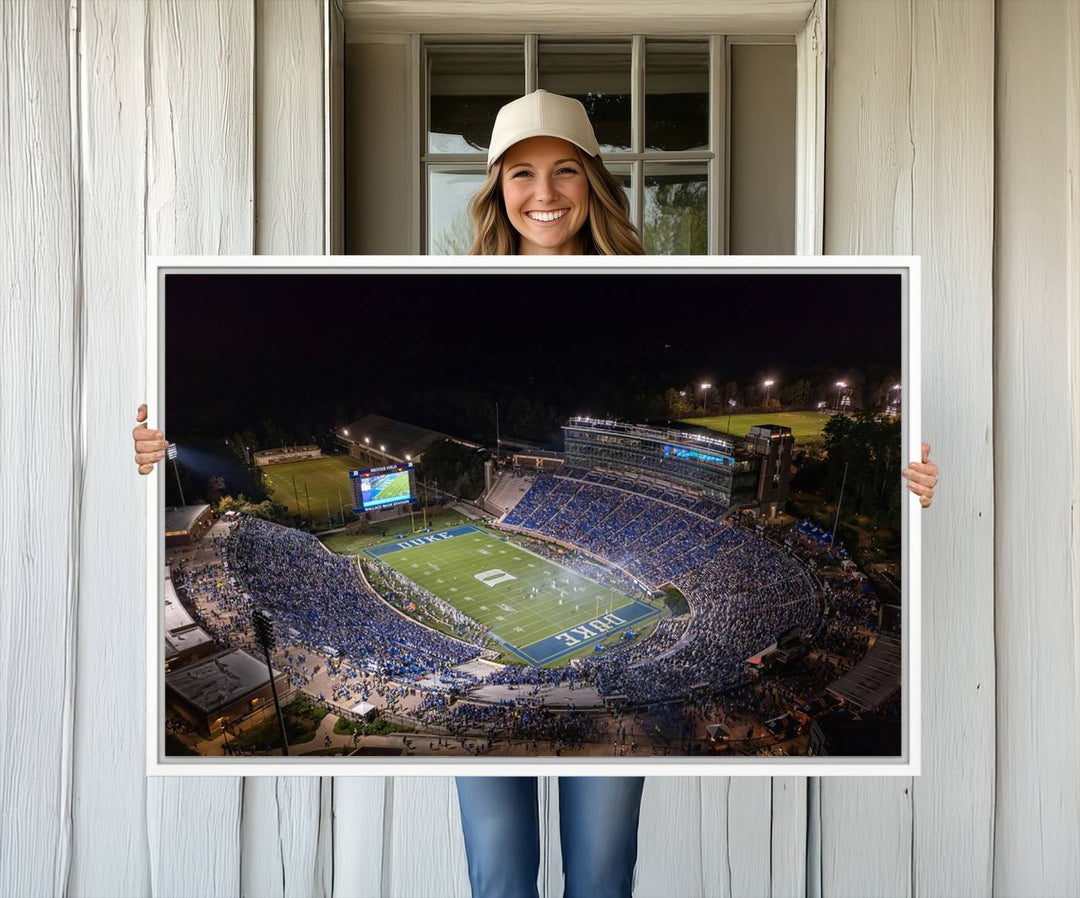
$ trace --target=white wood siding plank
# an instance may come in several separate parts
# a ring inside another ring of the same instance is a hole
[[[878,254],[910,254],[912,250],[912,169],[914,158],[910,121],[911,10],[905,2],[863,3],[838,0],[828,3],[828,111],[826,117],[826,192],[825,253]],[[823,778],[820,783],[820,849],[821,894],[857,897],[911,894],[911,778]]]
[[[385,855],[384,820],[390,809],[387,796],[388,784],[392,784],[394,778],[376,777],[342,777],[334,779],[333,822],[333,895],[337,898],[381,898],[388,893],[384,886],[383,868]]]
[[[419,777],[397,776],[390,779],[392,796],[386,838],[383,844],[383,894],[392,898],[470,898],[470,889],[456,784],[453,777]]]
[[[1080,17],[1069,3],[998,3],[997,107],[996,377],[995,457],[997,462],[996,617],[998,675],[997,788],[994,839],[994,893],[1000,895],[1073,895],[1080,884],[1080,655],[1077,577],[1078,508],[1075,503],[1080,475],[1076,422],[1077,346],[1067,338],[1075,335],[1080,299],[1077,295],[1077,172],[1080,168],[1076,130]]]
[[[262,898],[275,896],[324,896],[323,886],[325,879],[320,863],[319,846],[321,815],[321,781],[319,777],[246,777],[241,831],[242,847],[241,895]]]
[[[712,898],[726,898],[743,895],[803,895],[806,863],[805,778],[726,778],[702,777],[700,781],[700,851],[697,857],[673,846],[671,862],[686,867],[685,877],[698,876],[700,884],[697,890],[685,893]],[[663,783],[665,779],[657,778],[649,782]]]
[[[638,828],[638,853],[634,895],[638,898],[702,898],[709,893],[701,878],[701,853],[705,848],[702,833],[704,808],[700,777],[652,777],[645,780]]]
[[[223,3],[194,3],[181,0],[156,0],[148,5],[151,78],[147,242],[151,254],[250,254],[254,249],[253,220],[253,143],[252,139],[253,7],[251,0],[233,0]]]
[[[773,849],[772,838],[773,815],[772,798],[772,779],[767,777],[739,777],[732,779],[728,799],[729,828],[727,834],[731,895],[736,896],[771,894]]]
[[[153,777],[147,779],[147,837],[150,848],[151,883],[153,898],[190,898],[209,896],[216,898],[234,898],[241,893],[240,833],[244,778]]]
[[[237,0],[227,3],[154,2],[148,8],[148,41],[150,49],[150,107],[147,200],[147,249],[151,254],[249,254],[254,246],[252,146],[254,17],[252,2]],[[238,895],[241,887],[241,832],[243,782],[237,778],[150,778],[148,782],[147,810],[154,895]],[[159,411],[151,407],[150,422],[158,421]]]
[[[321,254],[324,250],[324,127],[325,105],[323,95],[323,13],[321,0],[262,0],[256,5],[255,226],[255,251],[260,254]]]
[[[117,563],[118,559],[143,559],[146,480],[136,473],[129,433],[138,404],[146,398],[140,385],[145,371],[144,218],[146,115],[145,4],[110,0],[86,0],[79,5],[80,50],[82,275],[85,311],[84,352],[85,464],[79,581],[79,651],[77,656],[72,868],[69,880],[69,895],[146,896],[150,891],[150,862],[146,828],[144,681],[145,673],[145,579],[143,562]]]
[[[772,777],[771,782],[772,799],[771,866],[771,885],[770,894],[776,898],[803,898],[807,893],[807,777]]]
[[[323,87],[326,106],[326,119],[324,123],[324,147],[326,151],[326,171],[324,209],[326,214],[325,229],[325,251],[332,254],[344,253],[344,89],[345,27],[339,0],[324,0],[324,76],[327,80]]]
[[[80,488],[83,460],[78,344],[81,312],[77,280],[76,183],[72,165],[74,123],[71,118],[68,3],[6,3],[0,15],[0,92],[4,106],[0,121],[0,180],[4,187],[0,216],[0,489],[12,502],[0,528],[0,687],[9,734],[0,743],[0,894],[26,896],[58,894],[64,890],[72,839],[69,826],[79,543]]]
[[[922,707],[922,775],[912,781],[914,840],[914,894],[961,897],[991,894],[995,759],[993,557],[994,530],[993,379],[993,162],[994,6],[979,2],[920,2],[912,5],[912,109],[913,177],[912,252],[922,257],[922,330],[923,435],[943,473],[940,493],[923,519],[922,655],[924,664]]]
[[[320,0],[260,0],[255,6],[255,100],[254,131],[255,251],[259,254],[301,255],[322,253],[325,235],[324,184],[323,10]],[[249,777],[245,785],[242,831],[242,895],[255,897],[323,895],[332,875],[330,855],[320,854],[322,784],[318,777],[289,778]]]
[[[993,618],[993,515],[991,274],[993,229],[993,6],[979,3],[860,4],[830,3],[827,185],[826,252],[915,253],[923,258],[924,437],[945,474],[943,489],[924,521],[923,560],[923,776],[917,780],[821,781],[822,894],[985,894],[990,892],[990,823],[994,799]],[[872,862],[852,866],[846,859],[852,850]]]

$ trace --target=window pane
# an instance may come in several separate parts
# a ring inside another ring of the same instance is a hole
[[[605,162],[605,166],[614,176],[622,186],[627,197],[632,219],[634,206],[634,198],[632,182],[632,167],[628,164],[612,164]]]
[[[704,163],[647,163],[644,170],[644,246],[647,253],[659,255],[684,254],[706,254],[708,234],[707,171]]]
[[[428,253],[435,255],[463,255],[467,253],[473,239],[472,226],[467,210],[468,201],[484,182],[486,177],[484,166],[471,166],[428,168]]]
[[[705,41],[647,41],[645,57],[645,151],[709,150],[709,44]]]
[[[539,41],[538,86],[544,90],[573,97],[584,105],[593,125],[602,153],[629,151],[631,146],[631,43],[628,39],[615,42],[574,43],[563,41]]]
[[[523,95],[525,90],[523,43],[509,44],[482,44],[428,47],[429,123],[427,146],[429,153],[455,153],[486,152],[495,118],[500,107],[511,100]]]

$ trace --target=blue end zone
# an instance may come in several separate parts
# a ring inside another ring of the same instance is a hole
[[[447,530],[414,537],[363,550],[370,556],[377,557],[408,549],[439,542],[459,536],[480,531],[470,525],[464,525]]]
[[[596,643],[618,630],[660,614],[660,610],[636,601],[631,604],[545,639],[521,649],[514,648],[513,652],[537,667],[570,655],[585,646]]]

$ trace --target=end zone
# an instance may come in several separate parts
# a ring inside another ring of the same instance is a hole
[[[451,529],[400,540],[379,546],[367,548],[363,552],[373,557],[377,557],[413,548],[440,542],[471,533],[482,533],[471,525],[463,525]]]
[[[617,610],[601,616],[522,648],[515,648],[513,652],[536,666],[541,666],[569,655],[588,645],[594,644],[609,636],[612,632],[653,617],[662,612],[637,600]]]

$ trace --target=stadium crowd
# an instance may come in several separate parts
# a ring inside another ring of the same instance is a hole
[[[272,615],[278,627],[302,643],[331,647],[358,661],[374,662],[376,672],[406,680],[417,680],[429,672],[444,671],[476,655],[476,649],[400,616],[362,586],[349,559],[329,553],[312,535],[247,516],[231,531],[227,557],[230,569],[253,600]]]
[[[685,698],[694,686],[706,685],[712,690],[730,687],[746,680],[744,660],[776,640],[780,633],[797,624],[812,632],[820,625],[821,611],[812,582],[803,569],[783,549],[758,536],[691,510],[696,505],[669,492],[657,498],[629,491],[634,484],[617,475],[569,468],[554,476],[541,476],[502,523],[583,548],[620,566],[653,584],[675,583],[693,609],[689,620],[666,620],[646,642],[621,645],[582,660],[581,674],[603,694],[624,696],[630,702]]]
[[[541,475],[503,522],[521,532],[586,549],[650,584],[674,584],[687,599],[691,613],[662,620],[647,641],[624,640],[579,660],[575,666],[548,670],[510,665],[482,679],[453,668],[477,655],[478,650],[397,614],[380,596],[402,607],[418,605],[454,628],[463,637],[482,645],[487,629],[383,563],[365,563],[365,574],[379,596],[367,589],[348,559],[329,553],[313,536],[247,516],[215,543],[216,563],[197,570],[177,562],[172,576],[219,610],[218,639],[246,642],[251,607],[269,610],[280,632],[296,644],[335,648],[350,663],[334,662],[335,683],[318,699],[346,706],[378,693],[391,707],[425,676],[437,675],[443,686],[424,692],[420,708],[405,712],[454,732],[489,732],[505,738],[550,740],[566,747],[601,736],[592,717],[527,707],[541,686],[593,686],[603,695],[633,704],[686,699],[703,691],[711,695],[747,682],[744,660],[767,646],[792,625],[813,633],[822,623],[821,605],[805,569],[782,548],[742,528],[716,519],[714,510],[693,497],[610,474],[568,468],[557,476]],[[839,579],[829,590],[835,614],[827,634],[836,649],[854,647],[877,604]],[[633,582],[626,576],[544,542],[529,541],[528,548],[596,580],[604,575],[622,590]],[[476,685],[524,686],[521,695],[496,704],[448,701],[444,688],[452,685],[464,699]],[[316,669],[294,648],[286,654],[286,669],[296,686],[306,686]]]
[[[586,742],[596,742],[608,732],[607,723],[595,715],[570,711],[558,712],[548,709],[523,707],[513,700],[504,700],[496,704],[481,705],[462,702],[451,703],[447,696],[435,693],[426,693],[422,705],[408,714],[425,725],[444,727],[452,734],[483,732],[490,739],[533,740],[537,749],[540,741],[550,742],[557,753],[563,749],[582,748]]]

